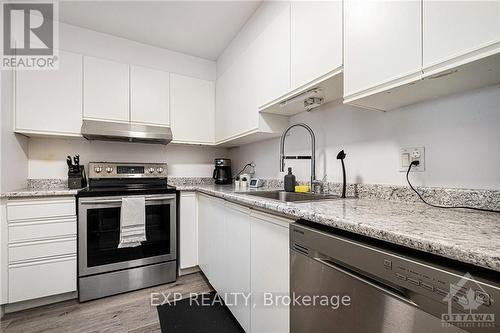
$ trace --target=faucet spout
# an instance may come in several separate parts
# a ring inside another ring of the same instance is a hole
[[[286,128],[283,133],[280,140],[280,171],[283,172],[285,168],[285,159],[311,159],[311,174],[310,181],[311,179],[310,185],[311,193],[313,190],[313,184],[316,177],[315,174],[315,135],[312,129],[307,125],[303,123],[296,123],[298,124],[293,124]],[[284,152],[285,140],[288,133],[293,127],[300,127],[304,128],[309,132],[311,140],[311,156],[286,156]]]

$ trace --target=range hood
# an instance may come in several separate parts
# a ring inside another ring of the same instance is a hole
[[[172,133],[169,127],[124,123],[119,123],[103,121],[83,120],[81,131],[83,137],[90,140],[114,141],[144,143],[159,144],[166,145],[172,141]]]

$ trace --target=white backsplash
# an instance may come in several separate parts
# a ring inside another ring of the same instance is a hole
[[[352,183],[406,185],[405,173],[399,171],[399,149],[403,147],[425,147],[426,155],[426,172],[416,172],[411,175],[415,185],[424,186],[455,188],[500,189],[500,85],[438,99],[387,112],[372,111],[332,102],[308,113],[304,112],[292,117],[290,123],[302,122],[311,126],[316,135],[316,175],[320,180],[326,172],[329,181],[341,182],[341,164],[336,158],[338,152],[343,148],[347,155],[345,160],[348,182]],[[279,138],[246,145],[230,150],[230,155],[236,170],[252,160],[256,165],[256,176],[263,178],[282,178],[279,172]],[[310,150],[309,136],[303,128],[292,129],[286,140],[285,152],[289,154],[309,154]],[[308,160],[291,161],[287,159],[286,166],[292,166],[297,179],[308,180],[310,169]]]
[[[213,169],[213,159],[219,157],[226,157],[228,149],[195,146],[175,145],[171,144],[166,146],[150,144],[142,144],[96,141],[88,141],[84,139],[64,139],[30,138],[29,145],[28,178],[34,179],[55,178],[67,178],[67,166],[65,160],[66,156],[80,154],[82,164],[87,167],[88,162],[93,161],[128,162],[161,162],[168,163],[168,175],[174,177],[211,177]]]

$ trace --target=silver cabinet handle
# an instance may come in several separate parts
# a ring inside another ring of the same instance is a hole
[[[381,291],[394,297],[401,301],[418,308],[420,306],[410,299],[407,298],[377,284],[351,272],[340,267],[329,260],[316,257],[311,258],[316,261],[337,271],[347,275],[361,282],[369,285],[380,291]]]

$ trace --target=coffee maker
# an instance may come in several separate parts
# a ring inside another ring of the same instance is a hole
[[[221,158],[217,158],[214,160],[215,168],[213,172],[213,179],[215,179],[215,184],[230,184],[232,183],[231,160],[229,159]]]

